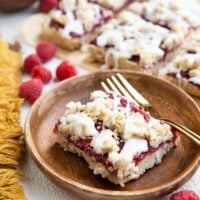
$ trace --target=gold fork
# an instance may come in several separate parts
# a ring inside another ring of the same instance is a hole
[[[107,82],[101,82],[101,84],[104,90],[109,93],[110,92],[112,91],[119,95],[125,96],[126,97],[131,100],[137,105],[139,106],[140,105],[145,108],[151,107],[151,104],[134,88],[121,74],[117,73],[117,76],[111,76],[111,78],[107,78],[106,81]],[[197,144],[200,145],[200,135],[192,131],[184,126],[165,118],[160,118],[160,120],[164,121],[168,124],[175,128],[185,135]]]

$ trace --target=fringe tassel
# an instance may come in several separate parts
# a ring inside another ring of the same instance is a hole
[[[19,163],[18,162],[18,161],[21,156],[21,150],[22,142],[18,140],[10,139],[4,139],[0,138],[0,165],[7,165],[13,167],[17,167]]]
[[[20,107],[22,103],[22,99],[18,98],[18,86],[21,80],[21,54],[10,49],[9,45],[0,38],[0,200],[25,200],[23,189],[18,183],[18,179],[20,174],[17,170],[23,146],[23,142],[22,138],[23,136],[23,132],[19,122],[20,118]]]
[[[20,174],[15,171],[17,170],[11,169],[0,169],[0,200],[24,200],[25,198],[24,194],[23,189],[20,185],[16,184],[17,182],[17,180]]]

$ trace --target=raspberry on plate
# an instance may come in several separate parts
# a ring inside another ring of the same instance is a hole
[[[39,11],[42,12],[46,13],[53,9],[54,8],[58,5],[58,0],[41,0],[40,3],[39,7]]]
[[[48,61],[54,57],[56,53],[56,47],[53,43],[47,42],[42,42],[38,44],[36,48],[37,53],[40,58],[42,61],[44,63]]]
[[[26,58],[24,61],[24,68],[26,72],[30,73],[34,66],[35,67],[37,65],[43,64],[42,63],[42,62],[39,56],[35,54],[32,54],[27,57]]]
[[[190,190],[184,190],[173,194],[170,199],[171,200],[200,200],[199,196],[197,194]]]
[[[36,66],[32,69],[31,74],[32,78],[36,78],[41,79],[43,83],[48,83],[52,78],[52,73],[47,69],[45,67],[41,65],[38,65]]]
[[[56,72],[57,80],[61,81],[71,77],[76,76],[78,72],[77,71],[77,70],[70,62],[65,60],[66,61],[64,61],[60,64],[56,70]]]
[[[19,88],[19,93],[21,97],[22,97],[30,103],[32,104],[41,94],[43,89],[43,84],[41,80],[39,79],[33,79],[22,83],[21,84]]]

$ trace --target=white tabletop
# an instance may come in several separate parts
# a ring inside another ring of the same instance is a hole
[[[60,188],[51,182],[43,175],[27,153],[23,156],[20,168],[21,168],[21,171],[25,173],[26,177],[20,180],[24,188],[27,200],[74,200],[78,199],[69,194],[64,190]],[[6,14],[0,13],[0,32],[3,36],[3,38],[10,42],[14,42],[15,38],[19,31],[19,27],[20,23],[24,21],[28,17],[33,14],[36,9],[37,5],[36,4],[29,9],[19,12]],[[195,174],[181,189],[188,189],[193,190],[200,195],[200,168]],[[21,115],[21,123],[23,127],[27,113],[30,107],[26,104],[22,106]],[[29,54],[34,52],[34,48],[30,47],[25,44],[22,45],[22,50],[24,57]],[[54,59],[46,65],[53,73],[56,67],[60,61],[59,59]],[[89,72],[86,70],[78,67],[79,75]],[[52,82],[45,87],[45,91],[52,87],[56,84]],[[165,197],[161,200],[166,200],[170,198]],[[28,76],[24,76],[24,80],[28,79]]]

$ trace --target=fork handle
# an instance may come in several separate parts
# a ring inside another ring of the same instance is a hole
[[[168,119],[165,119],[161,118],[160,120],[166,121],[165,122],[178,130],[189,138],[193,141],[200,146],[200,135],[199,135],[191,130],[182,125],[179,124]]]

